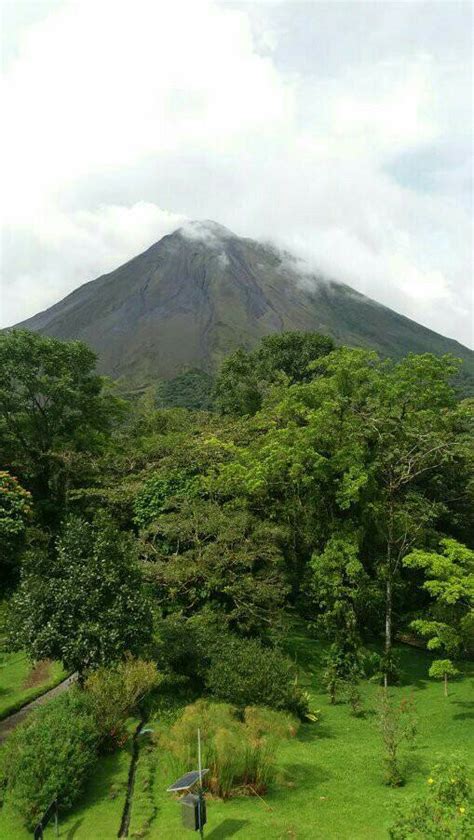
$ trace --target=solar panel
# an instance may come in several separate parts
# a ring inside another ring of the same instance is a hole
[[[192,787],[199,779],[199,771],[192,771],[187,773],[176,781],[174,784],[167,788],[167,792],[177,792],[182,790],[186,790]],[[209,769],[204,769],[200,772],[202,776],[209,772]]]

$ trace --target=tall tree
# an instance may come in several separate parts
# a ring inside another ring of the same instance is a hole
[[[109,520],[100,517],[94,526],[74,516],[66,520],[52,556],[48,552],[27,554],[23,563],[21,582],[11,604],[11,640],[14,647],[26,649],[34,660],[49,658],[60,660],[65,667],[83,674],[86,670],[119,661],[126,652],[138,653],[151,636],[151,614],[140,571],[136,563],[136,550],[131,537],[121,534]]]
[[[147,560],[147,576],[154,586],[157,600],[165,614],[178,610],[190,616],[204,609],[211,610],[222,616],[231,628],[246,634],[264,633],[276,627],[287,590],[282,568],[280,544],[282,536],[281,529],[274,523],[261,521],[252,515],[239,500],[222,504],[184,492],[168,499],[161,513],[141,532],[144,555]]]
[[[439,552],[417,549],[406,556],[403,562],[406,567],[423,570],[425,578],[423,587],[432,599],[427,613],[421,618],[415,619],[411,625],[416,632],[428,639],[427,648],[431,650],[443,652],[448,658],[435,660],[430,669],[430,675],[444,678],[446,695],[448,676],[454,674],[455,670],[452,659],[461,653],[472,652],[474,645],[474,551],[452,539],[441,539]]]
[[[61,513],[66,489],[80,461],[75,455],[100,449],[109,435],[114,419],[124,410],[124,404],[105,389],[103,379],[95,373],[96,355],[84,344],[77,341],[63,341],[22,330],[14,330],[0,335],[0,449],[3,466],[18,476],[40,504],[40,512],[48,519]]]

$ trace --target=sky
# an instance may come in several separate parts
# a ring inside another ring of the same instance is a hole
[[[190,219],[213,219],[240,235],[269,240],[305,259],[309,268],[343,282],[444,335],[473,346],[472,185],[472,4],[455,0],[318,2],[242,2],[199,0],[0,0],[2,19],[2,210],[0,326],[9,326],[51,305],[84,282],[110,271]]]

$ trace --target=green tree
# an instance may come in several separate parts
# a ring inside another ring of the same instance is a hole
[[[428,616],[413,621],[410,626],[422,636],[428,639],[427,649],[444,651],[449,658],[435,660],[430,669],[430,676],[444,679],[445,696],[447,695],[448,677],[456,675],[457,671],[451,659],[472,647],[472,637],[474,626],[474,551],[452,539],[445,538],[440,541],[440,553],[418,549],[412,552],[404,558],[404,565],[409,568],[421,569],[426,577],[422,587],[430,595],[431,599]]]
[[[331,352],[335,346],[332,338],[316,333],[292,332],[284,332],[264,337],[254,351],[249,352],[240,348],[225,359],[215,387],[216,405],[223,414],[253,415],[261,408],[263,397],[271,384],[283,379],[291,384],[309,380],[314,375],[310,369],[311,363]]]
[[[313,573],[311,584],[314,594],[314,601],[318,612],[317,625],[323,629],[325,636],[332,641],[326,663],[325,679],[332,703],[336,702],[337,690],[345,684],[349,690],[349,695],[355,699],[357,691],[357,681],[361,673],[361,638],[358,623],[359,605],[367,591],[368,577],[359,558],[359,548],[353,535],[344,535],[341,528],[341,533],[329,539],[322,552],[313,554],[310,565]]]
[[[121,659],[127,652],[138,653],[151,636],[151,611],[142,583],[141,574],[135,560],[135,547],[131,537],[121,534],[109,520],[100,517],[94,526],[76,517],[69,516],[57,541],[53,555],[30,553],[25,556],[19,588],[12,601],[11,616],[11,642],[17,648],[25,647],[34,660],[49,658],[60,660],[67,669],[77,670],[81,676],[86,670],[108,665]]]
[[[366,415],[373,428],[373,456],[371,467],[376,483],[376,492],[371,503],[374,528],[378,534],[381,549],[377,559],[380,579],[385,588],[385,634],[386,682],[392,656],[394,586],[399,582],[403,557],[416,545],[422,543],[426,534],[444,509],[431,485],[440,478],[446,465],[455,460],[460,448],[456,425],[457,417],[455,394],[450,382],[457,369],[456,363],[449,357],[438,358],[428,354],[420,356],[411,355],[397,364],[389,367],[379,379],[373,407]]]
[[[24,485],[40,503],[39,510],[47,518],[56,520],[62,511],[68,485],[76,479],[75,475],[81,460],[74,455],[100,450],[109,435],[114,419],[122,413],[124,404],[104,388],[104,379],[95,373],[96,355],[86,345],[78,341],[63,341],[23,330],[14,330],[0,335],[0,448],[4,465],[18,476]]]
[[[283,575],[280,544],[282,530],[270,522],[263,522],[254,516],[237,500],[222,504],[210,499],[186,496],[170,498],[167,508],[141,534],[147,576],[154,587],[156,599],[165,614],[179,610],[188,616],[208,608],[224,616],[233,629],[246,633],[259,633],[276,626],[288,589]]]
[[[0,582],[6,586],[14,576],[19,564],[19,556],[23,543],[25,532],[32,515],[32,503],[31,494],[22,487],[17,478],[4,471],[0,471],[0,542],[1,546],[0,567]]]
[[[435,660],[430,667],[429,672],[429,676],[436,679],[443,679],[444,683],[444,693],[447,698],[448,694],[448,677],[455,677],[460,673],[449,658],[445,660]]]

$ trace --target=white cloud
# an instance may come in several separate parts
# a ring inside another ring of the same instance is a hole
[[[280,19],[288,4],[233,4],[199,0],[65,0],[53,3],[44,19],[26,28],[5,73],[3,111],[9,132],[3,152],[4,251],[2,260],[7,279],[2,301],[2,323],[9,324],[48,306],[77,285],[121,264],[188,218],[213,218],[243,235],[269,238],[301,255],[314,266],[431,327],[468,343],[470,339],[471,226],[465,185],[469,167],[456,150],[469,148],[465,116],[470,90],[465,56],[458,54],[463,6],[451,9],[457,25],[439,32],[432,23],[438,4],[391,4],[386,13],[370,3],[350,4],[305,4],[304,22],[299,30],[297,9]],[[439,166],[434,150],[444,150]],[[432,167],[421,179],[424,164]],[[416,23],[423,11],[423,28]]]

